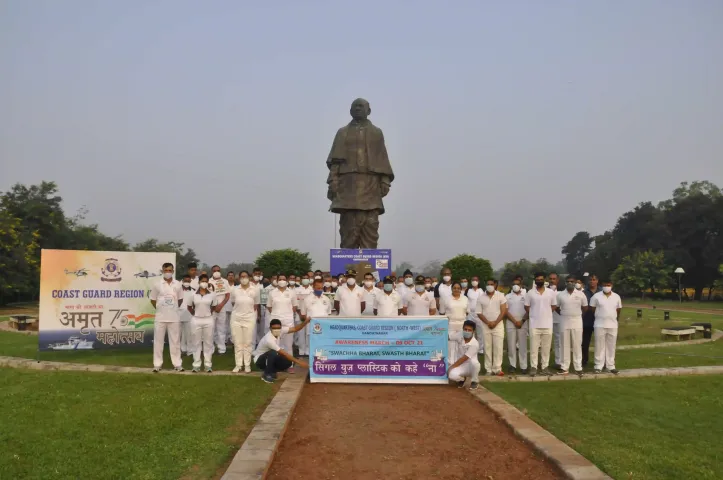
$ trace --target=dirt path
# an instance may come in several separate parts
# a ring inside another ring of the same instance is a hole
[[[467,480],[528,479],[544,480],[562,478],[561,474],[548,462],[537,455],[496,418],[494,414],[466,392],[452,387],[379,385],[309,384],[305,387],[269,473],[268,479],[320,480],[331,479],[377,480],[381,479],[436,480],[463,479]]]
[[[655,306],[651,304],[632,304],[628,305],[631,308],[654,309],[662,311],[684,312],[691,313],[701,313],[719,315],[723,315],[723,310],[707,309],[692,308],[688,307],[683,307],[660,305]]]

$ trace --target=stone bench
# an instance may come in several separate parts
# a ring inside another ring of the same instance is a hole
[[[37,318],[31,316],[25,315],[18,315],[14,316],[10,316],[9,323],[10,328],[15,330],[22,331],[29,330],[34,331],[38,331],[38,325]]]
[[[661,334],[663,338],[675,338],[679,341],[683,337],[687,336],[687,340],[692,340],[698,330],[694,327],[669,327],[661,330]]]

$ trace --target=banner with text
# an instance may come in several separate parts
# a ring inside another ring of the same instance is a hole
[[[392,267],[391,249],[330,249],[330,273],[335,276],[344,273],[349,269],[353,269],[357,271],[357,280],[361,281],[365,273],[372,273],[377,282],[383,280],[384,277],[390,275]]]
[[[313,354],[310,377],[312,383],[392,383],[447,384],[448,322],[446,317],[431,317],[376,317],[348,318],[342,317],[312,318],[310,325],[310,350]]]
[[[52,250],[43,249],[41,255],[39,318],[39,350],[89,350],[105,348],[152,346],[155,311],[149,300],[151,286],[162,279],[162,264],[168,262],[175,265],[176,253],[104,252],[94,251]]]

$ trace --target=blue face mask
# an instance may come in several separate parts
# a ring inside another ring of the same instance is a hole
[[[385,292],[391,292],[393,289],[393,284],[384,284],[383,287]]]
[[[315,294],[318,298],[319,297],[323,294],[323,290],[314,290],[314,296]]]
[[[473,335],[474,332],[464,331],[463,332],[463,337],[466,339],[471,339]]]

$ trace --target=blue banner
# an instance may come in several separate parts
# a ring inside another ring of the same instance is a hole
[[[447,384],[448,332],[448,321],[446,317],[368,317],[354,318],[340,317],[312,318],[310,326],[310,351],[312,355],[310,369],[311,383],[392,383]]]
[[[372,273],[377,282],[382,280],[386,276],[391,275],[392,262],[390,249],[330,249],[330,273],[335,276],[344,273],[349,269],[353,269],[357,271],[358,279],[361,279],[365,273]]]

